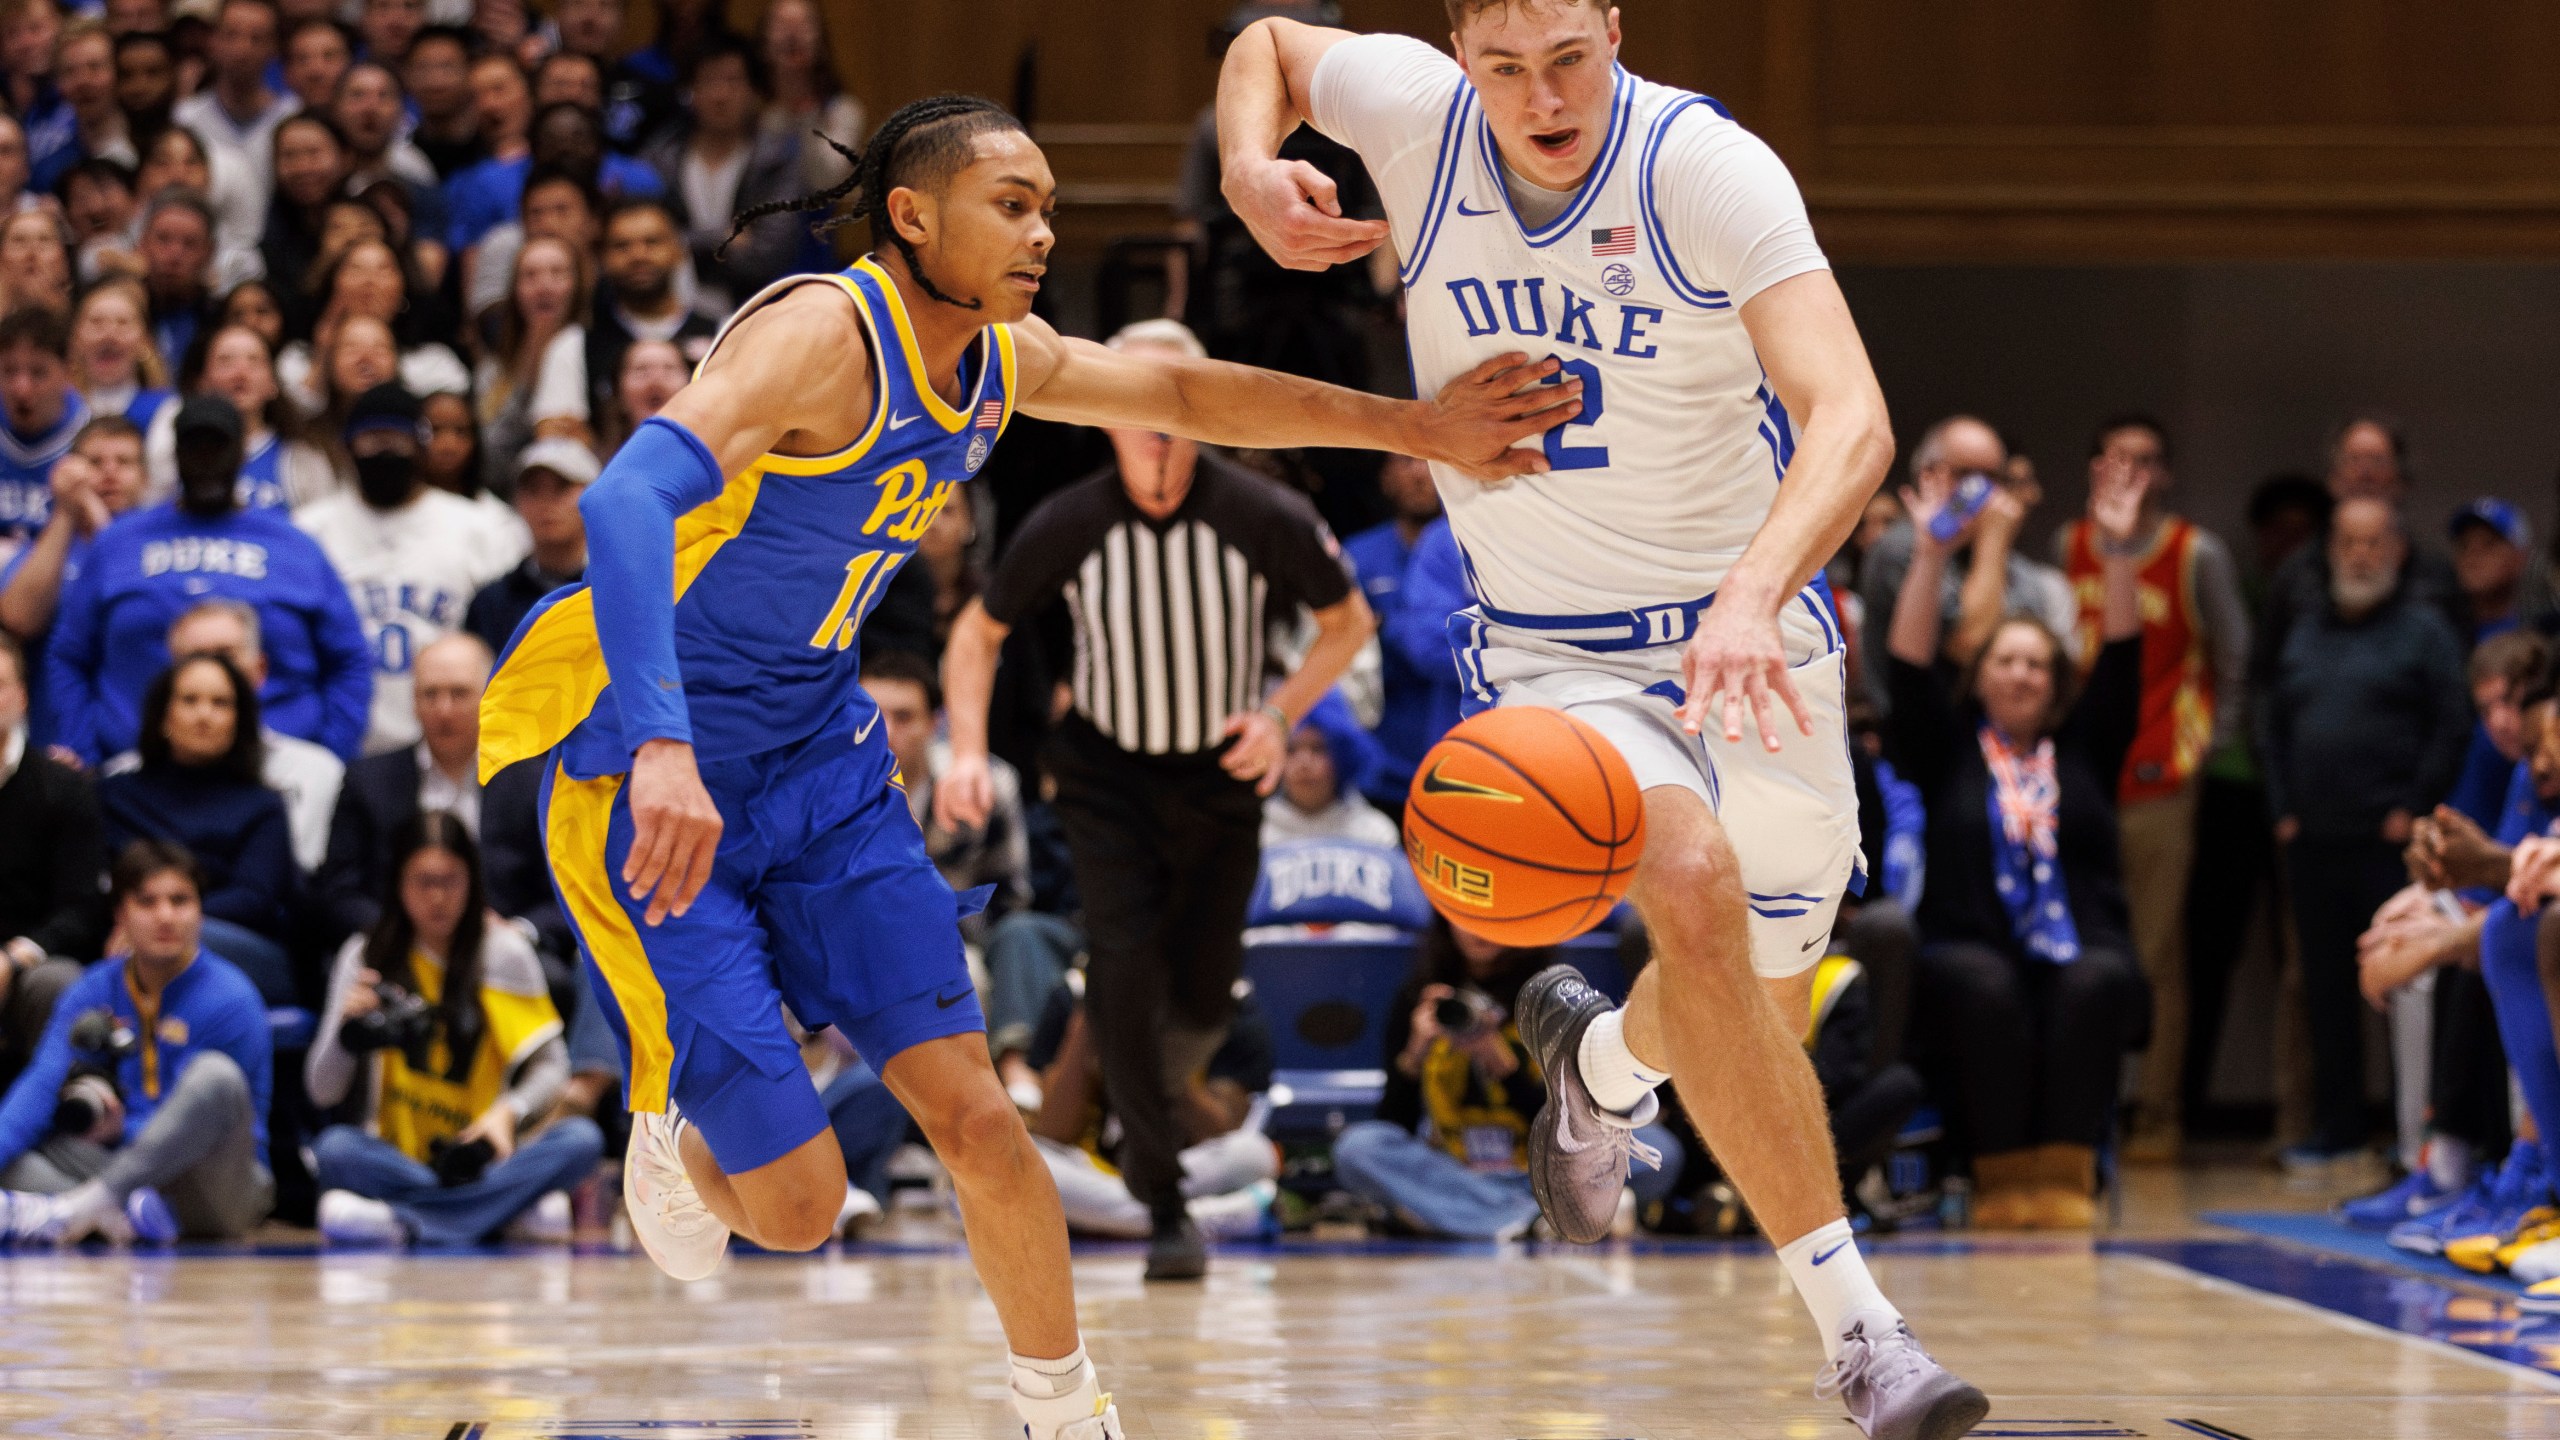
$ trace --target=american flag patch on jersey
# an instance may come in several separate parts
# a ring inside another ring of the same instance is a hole
[[[979,408],[974,422],[975,428],[996,428],[1003,418],[1004,402],[999,398],[986,400]]]
[[[1591,252],[1595,257],[1632,255],[1636,248],[1636,227],[1631,224],[1608,228],[1596,228],[1591,231]]]

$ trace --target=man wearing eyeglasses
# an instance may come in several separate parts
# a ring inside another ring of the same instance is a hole
[[[2001,435],[1984,420],[1958,413],[1930,425],[1909,453],[1909,473],[1914,486],[1929,486],[1946,476],[1954,494],[1978,493],[1983,522],[1950,565],[1942,596],[1946,658],[1958,665],[1966,664],[2007,614],[2032,614],[2070,645],[2077,632],[2077,606],[2068,580],[2060,570],[2024,555],[2017,546],[2021,525],[2042,496],[2026,457],[2012,457]],[[1860,633],[1862,677],[1872,699],[1882,710],[1883,637],[1889,634],[1895,602],[1912,555],[1913,535],[1907,519],[1891,526],[1865,556],[1857,578],[1865,617]],[[1979,475],[1982,486],[1965,483]]]

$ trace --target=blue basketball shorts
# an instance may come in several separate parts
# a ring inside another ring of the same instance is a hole
[[[928,857],[884,737],[847,717],[791,745],[740,758],[703,762],[700,776],[725,822],[713,874],[686,914],[651,927],[620,875],[634,836],[623,773],[575,778],[555,754],[548,760],[542,819],[554,887],[579,939],[589,985],[624,1055],[630,1109],[663,1113],[672,1101],[700,1131],[726,1174],[744,1173],[780,1158],[828,1128],[828,1121],[782,1013],[785,1005],[808,1028],[836,1025],[875,1070],[914,1044],[986,1029],[964,960],[957,920],[984,900],[955,896]]]

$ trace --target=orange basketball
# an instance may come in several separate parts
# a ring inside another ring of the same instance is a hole
[[[1624,759],[1598,730],[1560,710],[1523,706],[1489,710],[1457,725],[1424,758],[1413,779],[1405,811],[1403,839],[1413,869],[1434,906],[1459,928],[1501,944],[1523,947],[1557,944],[1599,924],[1626,892],[1644,845],[1645,826],[1639,790]]]

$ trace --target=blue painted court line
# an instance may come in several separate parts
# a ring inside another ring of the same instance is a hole
[[[2501,1274],[2485,1275],[2466,1271],[2438,1257],[2416,1254],[2390,1246],[2383,1232],[2355,1229],[2327,1215],[2314,1212],[2207,1212],[2200,1217],[2203,1221],[2296,1246],[2405,1271],[2454,1286],[2488,1290],[2507,1295],[2521,1295],[2524,1286]]]
[[[2408,1268],[2257,1239],[2169,1241],[2105,1241],[2101,1252],[2143,1255],[2236,1284],[2294,1300],[2418,1338],[2434,1341],[2548,1375],[2560,1376],[2560,1318],[2521,1313],[2510,1296],[2476,1283],[2484,1278],[2453,1270],[2461,1284],[2421,1275]]]

